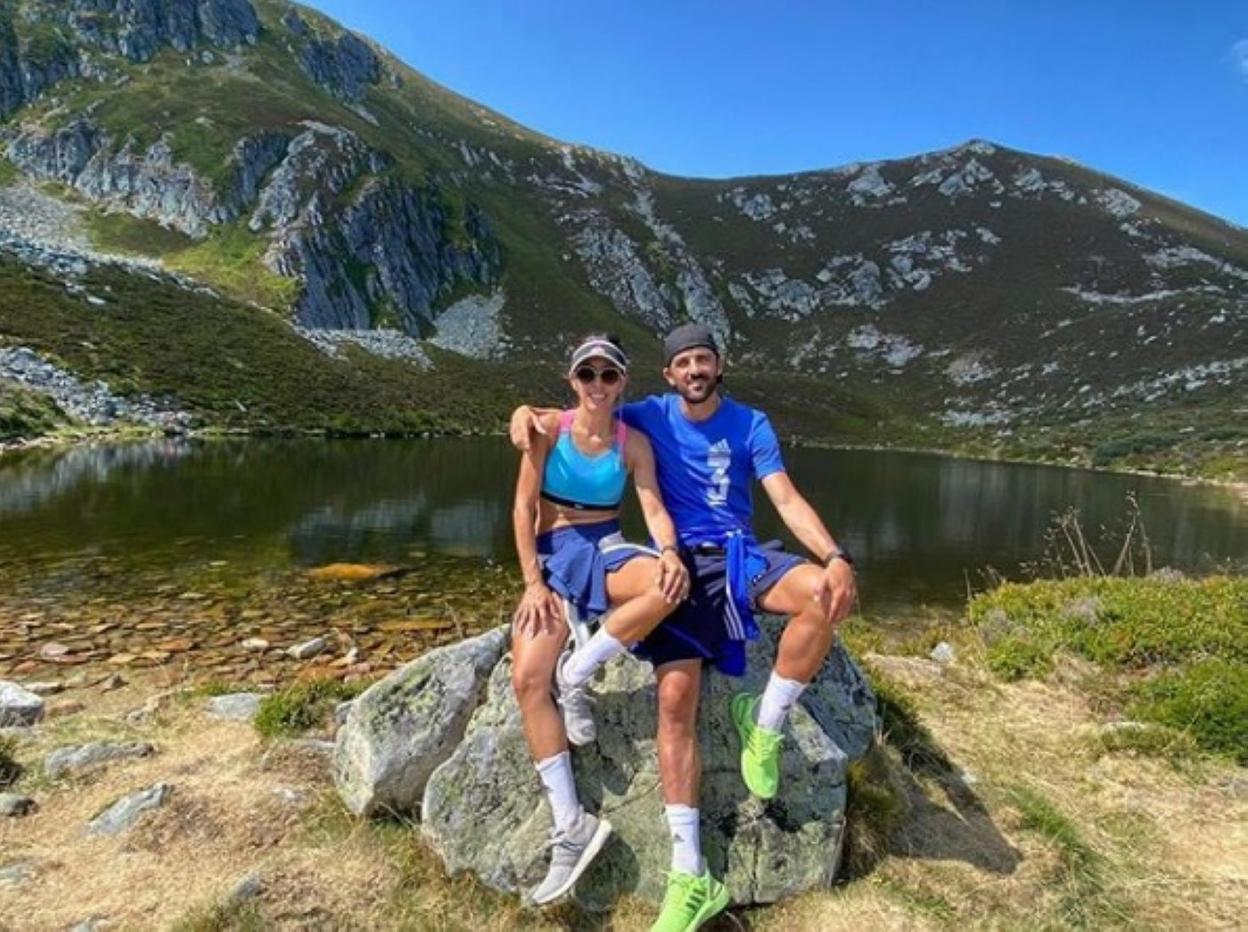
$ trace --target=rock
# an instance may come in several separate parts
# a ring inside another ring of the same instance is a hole
[[[956,651],[953,645],[941,640],[932,650],[929,655],[932,660],[942,664],[949,664],[954,662],[956,658]]]
[[[87,829],[88,834],[108,837],[115,836],[129,829],[144,812],[157,808],[164,804],[172,790],[172,786],[166,783],[157,783],[147,789],[133,793],[119,799],[89,822]]]
[[[292,658],[298,660],[307,660],[319,654],[325,650],[328,645],[328,640],[324,637],[317,637],[310,640],[291,647],[285,652]]]
[[[252,637],[254,638],[248,638],[241,642],[240,646],[245,650],[250,651],[262,652],[268,649],[270,645],[266,639]]]
[[[1171,583],[1178,582],[1186,579],[1186,575],[1183,571],[1173,567],[1166,566],[1154,571],[1149,577],[1162,582]]]
[[[44,772],[48,777],[55,778],[71,773],[78,773],[115,760],[146,757],[155,752],[154,746],[148,743],[132,743],[126,744],[94,742],[83,745],[58,748],[46,756],[44,763]]]
[[[107,917],[101,916],[92,916],[75,924],[69,928],[68,932],[95,932],[108,928],[111,924]]]
[[[256,693],[235,693],[210,698],[205,704],[208,714],[216,718],[234,721],[245,722],[251,722],[258,712],[263,697]]]
[[[834,739],[804,703],[795,708],[786,727],[780,797],[767,805],[749,796],[739,776],[739,742],[728,714],[729,698],[740,689],[760,692],[769,674],[777,625],[770,621],[767,636],[752,647],[751,671],[742,681],[709,674],[704,681],[699,726],[704,770],[701,801],[702,839],[712,870],[724,879],[736,904],[767,903],[830,883],[837,869],[843,840],[846,769],[850,760],[840,743],[865,753],[875,729],[874,700],[860,671],[839,644],[809,691],[810,703],[833,723]],[[506,657],[491,673],[486,697],[454,753],[430,775],[422,801],[422,834],[452,873],[467,869],[495,889],[514,893],[538,881],[546,868],[543,846],[551,821],[525,742],[510,679],[510,660]],[[609,663],[595,684],[598,743],[573,751],[578,788],[586,807],[611,819],[617,835],[576,887],[575,897],[587,909],[606,909],[621,895],[632,894],[653,901],[661,899],[671,852],[657,773],[655,688],[652,668],[627,655]],[[845,701],[850,710],[833,710],[836,701]]]
[[[284,804],[290,806],[301,806],[306,800],[306,794],[302,791],[290,787],[280,786],[273,788],[273,794]]]
[[[482,684],[501,657],[506,645],[505,629],[499,628],[477,637],[429,652],[372,686],[353,701],[345,723],[338,732],[334,757],[334,778],[339,792],[350,811],[368,815],[381,811],[412,812],[419,806],[429,775],[452,754],[481,698]]]
[[[36,724],[43,718],[45,711],[45,703],[41,697],[13,682],[0,680],[0,726],[28,726]]]
[[[18,885],[35,877],[37,873],[38,863],[32,860],[23,860],[12,862],[0,867],[0,883],[11,885]]]
[[[57,694],[61,692],[66,688],[64,682],[54,681],[42,681],[24,684],[24,688],[35,695],[44,697]]]
[[[320,39],[309,40],[300,47],[297,54],[300,65],[307,75],[338,97],[348,102],[358,102],[363,99],[367,86],[377,84],[381,76],[381,61],[370,46],[354,34],[345,31],[336,41]],[[301,37],[304,30],[298,30]]]
[[[263,891],[263,884],[259,875],[255,873],[250,873],[245,875],[237,881],[226,898],[227,905],[238,905],[259,897]]]
[[[342,727],[346,722],[353,704],[352,700],[341,702],[335,707],[334,714],[334,722],[337,727]]]
[[[0,816],[11,817],[17,817],[24,816],[33,812],[38,808],[35,800],[27,796],[13,793],[0,793]]]
[[[334,756],[336,748],[335,742],[316,738],[294,738],[283,743],[288,747],[330,759]]]
[[[113,673],[106,677],[99,683],[99,687],[104,691],[113,691],[126,685],[127,681],[118,673]]]
[[[86,706],[82,701],[76,700],[69,700],[58,702],[50,705],[47,710],[47,718],[63,718],[80,713],[85,710]]]

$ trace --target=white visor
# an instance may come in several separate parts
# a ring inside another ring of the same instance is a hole
[[[628,364],[628,357],[619,347],[605,340],[592,339],[584,342],[574,350],[569,367],[569,375],[586,361],[593,358],[601,358],[607,360],[623,372],[627,372]]]

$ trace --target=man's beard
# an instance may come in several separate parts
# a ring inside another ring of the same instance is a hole
[[[713,378],[708,378],[695,385],[682,381],[678,381],[675,387],[678,394],[686,401],[693,404],[704,402],[714,393],[717,384],[717,380]]]

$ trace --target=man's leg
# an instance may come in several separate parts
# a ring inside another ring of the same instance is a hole
[[[785,720],[806,686],[818,671],[835,640],[836,624],[824,620],[822,607],[813,596],[821,575],[819,568],[807,563],[794,567],[758,599],[759,607],[770,613],[791,616],[781,636],[775,665],[761,698],[741,693],[733,699],[732,714],[742,739],[742,775],[751,792],[764,799],[773,798],[778,790],[781,730]]]
[[[658,686],[658,761],[667,815],[673,838],[673,868],[697,875],[702,874],[704,866],[701,854],[698,812],[701,770],[700,752],[696,727],[702,662],[699,658],[668,663],[655,670]]]
[[[651,932],[685,932],[696,928],[724,909],[730,900],[726,887],[710,875],[701,854],[698,803],[700,787],[701,763],[696,727],[702,660],[694,659],[668,662],[657,668],[658,692],[658,759],[667,819],[673,842],[672,867],[662,910]]]

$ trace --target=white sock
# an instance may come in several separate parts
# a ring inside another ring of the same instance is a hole
[[[675,804],[664,807],[673,844],[672,868],[696,876],[701,876],[705,869],[700,847],[699,810],[682,804]]]
[[[781,729],[787,716],[805,688],[806,684],[781,677],[773,671],[770,676],[757,711],[757,725],[776,731]]]
[[[551,807],[556,830],[563,831],[569,829],[577,820],[582,812],[577,793],[569,752],[565,751],[557,755],[538,762],[536,768]]]
[[[588,681],[601,666],[614,657],[626,650],[626,646],[607,631],[604,625],[580,648],[575,650],[564,665],[563,674],[565,681],[572,686],[578,686]]]

